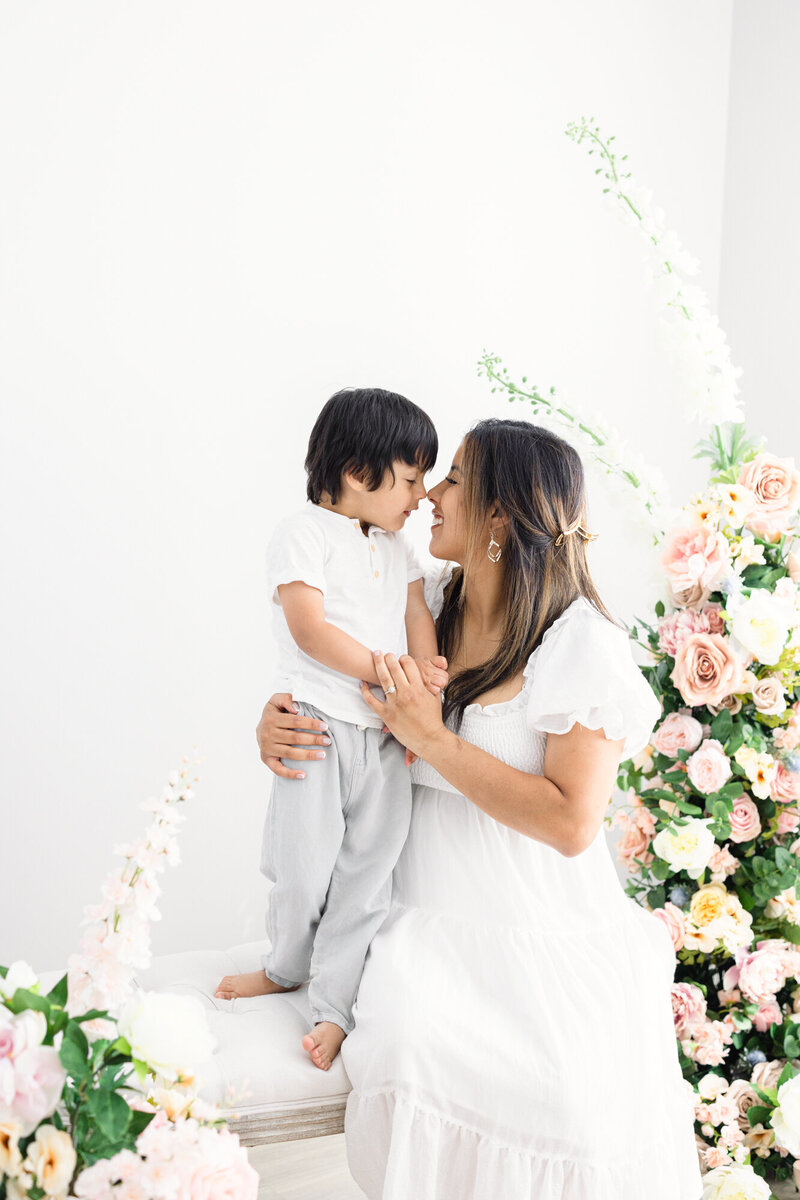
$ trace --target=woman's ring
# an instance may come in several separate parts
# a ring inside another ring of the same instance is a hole
[[[392,694],[396,692],[396,687],[393,685],[386,689],[385,694],[387,695]]]

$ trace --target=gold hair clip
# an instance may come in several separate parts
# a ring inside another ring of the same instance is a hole
[[[562,545],[566,537],[576,532],[586,542],[596,540],[600,534],[590,533],[585,529],[579,520],[572,528],[562,531],[555,540],[555,545],[558,546]]]

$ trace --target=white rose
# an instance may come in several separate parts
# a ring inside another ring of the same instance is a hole
[[[776,598],[764,588],[759,588],[736,606],[731,625],[733,635],[759,662],[771,665],[778,661],[789,634],[789,623],[787,619],[787,607],[780,597]]]
[[[26,1164],[36,1176],[37,1183],[49,1197],[64,1196],[76,1165],[77,1157],[69,1134],[50,1125],[41,1125],[36,1132],[35,1141],[28,1146]]]
[[[778,1090],[778,1106],[773,1112],[771,1122],[777,1144],[788,1150],[796,1158],[800,1158],[800,1074],[784,1083]]]
[[[654,853],[667,862],[673,871],[685,870],[690,877],[696,879],[704,871],[715,848],[716,844],[714,836],[708,828],[709,819],[690,818],[685,825],[677,827],[675,831],[664,829],[657,834],[652,843],[651,848]]]
[[[28,963],[22,960],[18,960],[9,967],[6,977],[0,979],[0,996],[10,1000],[19,987],[30,991],[38,982],[38,977]]]
[[[737,1164],[715,1168],[703,1176],[703,1187],[702,1200],[771,1200],[772,1193],[768,1185],[750,1166]]]
[[[205,1010],[195,997],[152,992],[141,992],[130,1001],[120,1017],[119,1030],[129,1043],[134,1057],[146,1063],[166,1080],[173,1081],[181,1074],[210,1058],[216,1044],[208,1027]]]

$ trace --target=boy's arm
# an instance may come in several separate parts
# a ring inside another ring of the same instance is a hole
[[[278,586],[279,596],[289,630],[295,643],[305,654],[335,671],[377,685],[378,681],[372,649],[366,647],[339,628],[326,620],[323,595],[320,590],[299,580]]]
[[[405,619],[408,652],[411,657],[422,660],[435,658],[438,654],[438,648],[434,621],[425,601],[423,580],[420,578],[408,584],[408,594]]]
[[[415,659],[426,686],[437,697],[449,682],[446,659],[438,655],[437,640],[434,621],[425,601],[423,579],[418,579],[408,584],[408,596],[405,621],[409,655]]]

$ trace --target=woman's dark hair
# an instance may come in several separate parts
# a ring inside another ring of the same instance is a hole
[[[465,565],[487,553],[486,523],[496,509],[504,535],[501,563],[505,596],[505,621],[496,654],[485,663],[459,673],[445,691],[444,718],[455,711],[458,724],[468,703],[521,672],[548,628],[578,596],[584,596],[602,615],[612,620],[593,585],[586,559],[586,542],[580,531],[573,532],[556,545],[557,537],[580,522],[584,533],[587,527],[584,472],[580,456],[568,442],[546,429],[526,421],[487,419],[474,426],[465,437],[461,468],[466,516],[467,547]],[[440,652],[452,661],[459,649],[463,633],[464,569],[457,567],[446,589],[437,627]]]
[[[419,407],[401,395],[380,388],[355,388],[339,391],[328,400],[317,418],[310,436],[305,464],[308,499],[318,505],[324,492],[336,504],[340,494],[342,474],[353,471],[372,492],[381,486],[386,471],[397,460],[416,466],[424,472],[433,468],[438,452],[438,438],[432,421]]]

